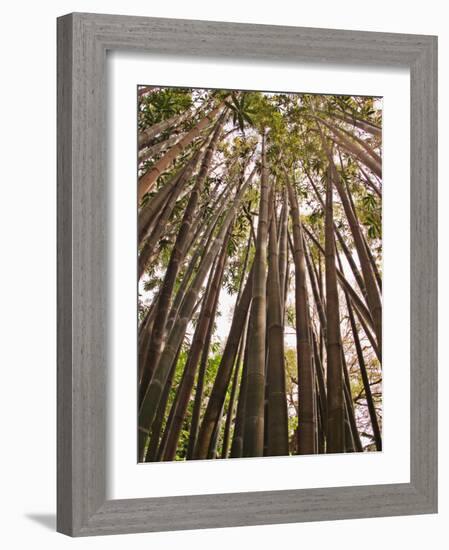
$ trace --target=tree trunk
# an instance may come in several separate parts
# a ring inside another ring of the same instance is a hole
[[[334,222],[334,229],[341,245],[345,253],[347,259],[358,285],[361,290],[363,295],[366,297],[366,292],[365,285],[352,256],[336,224]],[[305,172],[318,200],[325,211],[325,205],[323,200],[312,178],[307,170],[305,168]],[[307,233],[310,235],[309,231],[305,228]],[[316,240],[312,237],[314,241]]]
[[[159,461],[164,460],[164,456],[173,423],[175,413],[180,396],[179,386],[178,386],[170,411],[165,427],[162,439],[158,449],[157,460]],[[211,268],[206,288],[210,288],[211,281],[215,273],[215,268],[220,258],[216,258]],[[202,299],[198,300],[202,303],[202,308],[200,314],[201,315],[203,311],[203,307],[207,299],[208,291],[204,291]],[[189,357],[187,357],[180,383],[181,386],[184,380],[187,367],[189,361]],[[156,419],[153,424],[158,421],[159,410],[156,417]],[[165,388],[166,390],[167,382]]]
[[[166,446],[164,450],[164,460],[173,460],[175,456],[180,434],[187,410],[194,383],[201,352],[205,344],[207,334],[210,324],[214,322],[212,315],[214,303],[216,302],[216,296],[220,291],[222,278],[227,257],[227,246],[229,238],[229,233],[227,238],[224,243],[214,273],[211,275],[209,284],[207,286],[207,295],[202,308],[195,331],[186,365],[184,371],[183,376],[177,391],[177,398],[174,404],[174,411],[172,423],[167,428],[169,431]]]
[[[239,380],[240,367],[246,345],[249,320],[247,315],[245,322],[245,325],[243,329],[242,336],[239,346],[238,354],[234,370],[234,374],[231,388],[231,392],[223,437],[222,458],[228,458],[232,419],[234,412],[234,404],[236,399]],[[241,275],[241,279],[236,302],[237,304],[239,302],[243,289],[243,280],[247,270],[252,236],[250,231]]]
[[[204,230],[202,235],[194,253],[190,259],[188,267],[184,275],[176,295],[173,301],[167,321],[167,333],[169,333],[175,321],[181,304],[193,274],[200,259],[208,250],[213,242],[214,232],[227,204],[227,201],[232,190],[232,186],[223,191],[212,205],[211,209],[214,213],[206,228],[204,229],[205,221],[200,215],[197,221],[199,231],[202,227]],[[199,234],[196,234],[190,241],[189,246],[199,238]]]
[[[362,300],[351,285],[349,283],[343,273],[337,268],[337,273],[338,281],[343,290],[348,293],[356,309],[360,313],[371,328],[374,328],[372,317],[369,311]]]
[[[247,389],[247,372],[248,356],[249,340],[250,336],[249,331],[249,323],[247,322],[245,337],[245,347],[243,360],[242,373],[239,393],[237,409],[231,451],[231,458],[241,458],[243,454],[243,431],[245,415],[246,387]]]
[[[371,315],[369,311],[362,300],[357,293],[349,283],[343,273],[338,269],[336,269],[337,276],[339,284],[344,290],[348,292],[355,307],[357,311],[367,324],[372,328],[374,327],[373,321]],[[314,235],[304,225],[304,229],[313,242],[322,253],[324,256],[325,254],[324,250]],[[377,350],[377,343],[376,348]]]
[[[381,452],[382,448],[382,441],[381,432],[379,426],[370,384],[362,349],[354,316],[350,300],[347,300],[347,306],[350,323],[358,360],[359,367],[361,375],[372,426],[374,439],[376,444],[376,449]]]
[[[377,342],[380,353],[382,348],[382,308],[376,281],[366,249],[365,243],[362,235],[359,223],[349,201],[346,191],[341,181],[334,164],[332,157],[327,149],[331,171],[331,177],[336,187],[343,205],[344,210],[350,226],[361,267],[367,293],[367,300],[372,319]]]
[[[184,112],[179,114],[176,114],[171,117],[160,122],[156,123],[140,132],[139,131],[138,143],[139,149],[143,149],[151,144],[155,137],[164,131],[178,126],[183,122],[190,116],[193,114],[189,109]]]
[[[138,279],[140,280],[148,266],[154,259],[157,254],[157,246],[161,238],[166,231],[166,227],[171,216],[176,203],[182,190],[182,186],[180,185],[174,189],[157,221],[157,222],[151,233],[144,242],[139,254],[138,261]]]
[[[367,295],[364,281],[355,263],[354,259],[345,242],[339,230],[335,224],[334,226],[334,230],[340,245],[345,255],[347,261],[350,267],[356,281],[363,295],[366,299]]]
[[[280,298],[281,304],[282,322],[284,317],[284,310],[286,294],[287,273],[288,255],[288,192],[286,187],[283,194],[283,201],[280,219],[279,250],[279,287],[281,295]]]
[[[298,401],[299,405],[298,432],[298,454],[315,454],[317,449],[315,437],[317,420],[314,407],[315,397],[315,389],[313,376],[312,349],[310,338],[310,318],[307,301],[306,264],[303,242],[302,228],[297,197],[291,184],[288,182],[288,188],[293,237],[293,253],[295,268],[295,301],[296,323],[297,354],[298,372]]]
[[[360,233],[366,249],[366,251],[373,271],[380,293],[382,289],[382,282],[380,274],[377,265],[367,241],[367,239],[363,231],[361,229]],[[348,198],[353,212],[357,220],[358,219],[356,210],[351,194],[346,185]]]
[[[289,452],[288,439],[288,415],[286,395],[284,354],[284,329],[282,321],[282,315],[281,294],[284,282],[280,284],[277,233],[274,212],[274,193],[272,193],[271,208],[272,212],[269,235],[268,271],[267,290],[268,305],[267,314],[267,332],[268,354],[267,377],[267,456],[288,456]]]
[[[375,337],[371,331],[371,329],[363,316],[357,308],[353,301],[352,303],[354,306],[354,312],[362,328],[365,333],[378,360],[381,362],[381,358],[380,354]]]
[[[209,352],[211,340],[214,329],[214,323],[210,321],[208,328],[202,353],[195,393],[195,397],[192,415],[187,453],[187,460],[192,460],[197,438],[200,418],[202,401],[205,377],[208,361]],[[219,293],[216,293],[214,302],[211,313],[211,319],[215,319],[219,297]]]
[[[250,184],[256,170],[255,168],[236,196],[223,221],[219,232],[207,253],[201,259],[195,278],[185,296],[179,311],[177,320],[172,329],[168,340],[147,390],[140,409],[139,419],[142,426],[148,426],[152,424],[167,377],[170,367],[179,344],[183,339],[203,282],[215,257],[222,246],[230,226],[236,215],[242,199]],[[143,453],[142,446],[139,453]]]
[[[165,417],[166,410],[171,388],[177,365],[179,356],[182,346],[180,346],[176,357],[171,368],[168,379],[163,392],[156,417],[151,428],[149,445],[146,460],[148,462],[152,462],[159,460],[158,451],[163,422]]]
[[[371,170],[377,177],[382,178],[382,165],[380,157],[376,156],[378,158],[373,158],[373,155],[368,154],[362,147],[350,139],[338,129],[320,118],[316,117],[317,122],[324,125],[332,132],[334,137],[330,137],[332,141],[340,146]]]
[[[171,136],[166,139],[155,144],[140,150],[138,154],[138,160],[139,164],[143,163],[147,160],[152,158],[165,151],[183,137],[186,134],[175,134]]]
[[[202,147],[197,150],[186,164],[176,172],[174,176],[151,197],[145,205],[140,209],[138,217],[138,224],[139,234],[138,238],[139,244],[142,243],[144,238],[150,233],[150,229],[156,226],[155,221],[169,199],[174,190],[177,189],[177,197],[186,183],[191,177],[195,170],[202,154],[203,149]]]
[[[378,127],[367,121],[364,121],[355,117],[355,116],[351,117],[334,113],[332,116],[349,124],[351,124],[375,137],[380,138],[382,137],[382,129]]]
[[[216,124],[215,130],[206,152],[194,187],[191,193],[171,255],[159,296],[153,329],[149,346],[148,360],[142,378],[139,394],[139,407],[145,395],[153,373],[157,365],[163,349],[168,315],[174,287],[181,263],[185,257],[190,239],[191,228],[204,183],[208,174],[213,154],[219,139],[225,119],[223,114]]]
[[[347,419],[348,421],[351,433],[354,451],[359,452],[363,451],[359,433],[357,427],[355,416],[354,406],[352,398],[351,385],[343,347],[342,344],[342,357],[343,379],[344,396]]]
[[[239,380],[240,368],[242,360],[243,352],[246,342],[244,337],[247,331],[245,326],[242,333],[242,338],[240,342],[239,349],[234,369],[234,372],[232,380],[231,390],[226,417],[225,428],[224,428],[222,449],[221,456],[224,459],[228,457],[232,421],[234,414],[234,408]],[[247,317],[246,323],[247,325],[248,318]]]
[[[373,149],[370,144],[369,144],[353,133],[341,127],[335,126],[337,125],[331,124],[332,128],[336,131],[336,135],[342,136],[346,136],[349,141],[353,140],[369,155],[381,166],[381,158]]]
[[[262,158],[259,213],[256,248],[254,263],[252,298],[250,313],[251,338],[249,344],[247,372],[248,381],[247,386],[243,446],[243,457],[254,457],[263,456],[264,438],[264,413],[265,369],[266,307],[267,250],[268,222],[268,177],[266,161],[266,139],[265,131],[262,140]]]
[[[151,333],[153,327],[155,307],[155,303],[157,303],[158,295],[156,295],[153,300],[153,303],[149,312],[139,331],[138,342],[138,382],[140,385],[141,378],[143,371],[143,367],[146,362],[147,355],[148,351],[148,346]]]
[[[200,135],[203,129],[215,119],[219,113],[223,111],[223,103],[221,103],[207,115],[176,144],[167,151],[164,156],[160,159],[139,179],[138,190],[138,200],[140,202],[145,194],[152,190],[157,179],[170,165],[175,159],[186,147],[192,143],[194,139]]]
[[[327,319],[327,408],[328,412],[327,435],[327,453],[339,453],[344,452],[344,407],[343,378],[341,358],[342,351],[341,346],[339,306],[335,257],[334,223],[333,218],[333,202],[332,179],[328,170],[326,201],[325,232],[326,315]]]
[[[200,459],[207,458],[208,453],[215,428],[220,418],[226,394],[232,374],[232,370],[240,341],[251,300],[253,280],[253,268],[249,274],[239,301],[236,305],[229,333],[208,403],[201,425],[193,455],[194,459]]]
[[[319,393],[319,397],[317,400],[319,407],[321,418],[321,430],[326,441],[327,436],[327,420],[328,416],[327,411],[327,405],[326,386],[324,370],[321,358],[319,352],[318,343],[314,332],[312,329],[312,335],[313,351],[315,362],[315,369]]]
[[[368,175],[358,163],[358,167],[360,170],[367,185],[381,198],[382,198],[382,191],[371,179]]]
[[[322,302],[318,286],[318,282],[316,279],[315,272],[312,265],[312,261],[311,256],[306,244],[305,239],[303,239],[303,244],[307,268],[308,273],[313,295],[316,308],[320,322],[321,327],[324,337],[326,337],[326,328],[327,324],[325,311],[325,307]]]

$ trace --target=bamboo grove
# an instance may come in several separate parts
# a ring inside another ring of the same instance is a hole
[[[138,266],[139,288],[138,370],[138,456],[140,462],[371,451],[382,450],[382,346],[381,135],[381,106],[378,98],[166,88],[138,87]]]

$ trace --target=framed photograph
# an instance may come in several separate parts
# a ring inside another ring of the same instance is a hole
[[[429,513],[437,512],[437,38],[426,36],[71,13],[58,21],[58,531],[73,536],[206,528]]]

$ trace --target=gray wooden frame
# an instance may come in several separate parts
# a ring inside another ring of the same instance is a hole
[[[437,511],[437,37],[429,36],[286,27],[74,13],[58,18],[58,451],[57,530],[75,536],[220,527],[430,513]],[[382,485],[118,500],[106,500],[105,445],[106,430],[107,316],[107,254],[106,105],[105,55],[108,50],[132,50],[148,53],[271,60],[404,66],[411,70],[411,457],[411,483]]]

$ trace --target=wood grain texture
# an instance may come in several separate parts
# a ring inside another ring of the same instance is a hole
[[[71,191],[71,178],[72,156],[71,142],[72,128],[72,31],[71,18],[58,19],[57,68],[58,72],[57,89],[58,102],[57,115],[57,138],[58,142],[57,161],[57,291],[57,315],[58,319],[57,340],[57,496],[58,505],[57,526],[58,531],[69,533],[72,527],[72,504],[73,500],[72,483],[72,383],[71,379],[72,369],[72,304],[71,295],[72,259],[71,206],[72,202]]]
[[[87,14],[71,14],[58,19],[58,483],[57,530],[72,536],[268,524],[379,516],[431,513],[437,509],[437,38],[429,36],[240,24]],[[280,63],[311,62],[400,66],[409,67],[411,72],[411,483],[352,487],[120,500],[106,501],[106,383],[108,359],[107,259],[108,235],[106,153],[106,94],[105,55],[111,49],[181,56],[247,58],[257,61],[274,60]]]

